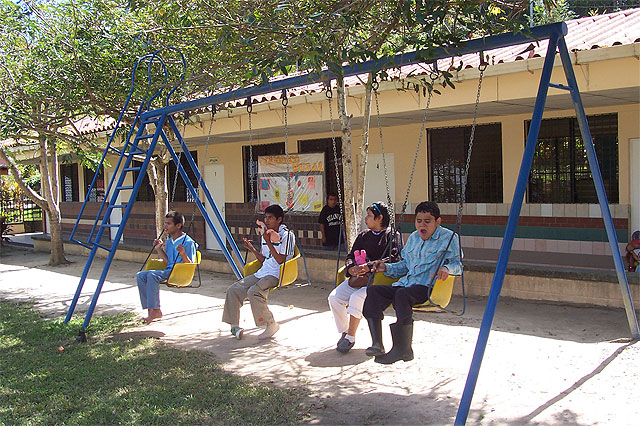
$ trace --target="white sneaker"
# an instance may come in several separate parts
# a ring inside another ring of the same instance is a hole
[[[280,327],[278,323],[277,322],[273,322],[273,323],[268,324],[264,332],[259,335],[258,339],[262,340],[270,338],[278,331]]]

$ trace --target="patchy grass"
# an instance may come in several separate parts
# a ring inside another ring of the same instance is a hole
[[[71,343],[80,325],[80,319],[64,325],[62,320],[44,320],[30,305],[0,301],[0,424],[119,424],[136,425],[187,424],[289,424],[299,422],[303,416],[301,400],[305,393],[298,389],[271,388],[236,376],[221,369],[212,355],[196,351],[185,351],[171,348],[156,339],[112,337],[118,332],[134,324],[133,315],[127,314],[93,318],[91,325],[91,341],[85,344]]]

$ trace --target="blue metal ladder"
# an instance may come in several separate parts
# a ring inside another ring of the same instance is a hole
[[[71,320],[92,264],[99,249],[107,250],[108,255],[78,337],[79,341],[86,341],[85,331],[90,321],[103,285],[123,234],[139,190],[143,183],[148,165],[160,139],[164,143],[188,189],[191,193],[204,218],[217,240],[236,277],[241,279],[244,260],[214,200],[204,182],[173,117],[164,113],[157,113],[163,110],[148,111],[150,103],[161,93],[162,88],[147,101],[145,97],[141,102],[124,144],[121,148],[114,148],[113,141],[134,90],[134,78],[137,66],[144,60],[149,60],[148,73],[154,59],[158,59],[163,67],[166,81],[167,72],[163,61],[156,52],[152,55],[146,55],[139,59],[133,67],[131,91],[105,149],[70,236],[70,240],[87,248],[90,252],[78,285],[65,319],[65,324]],[[99,171],[109,153],[115,153],[119,155],[113,175],[105,192],[105,198],[101,203],[87,239],[82,241],[75,237],[89,199],[89,195],[95,185]],[[200,184],[202,190],[218,221],[222,226],[226,241],[220,236],[199,197],[164,130],[165,125],[169,126],[179,141],[183,154]],[[109,246],[102,242],[105,232],[113,228],[118,228]],[[111,213],[116,209],[124,209],[120,223],[110,223]],[[131,190],[128,203],[124,204],[119,201],[122,190]],[[124,183],[129,175],[137,173],[137,177],[132,185]],[[134,156],[145,156],[142,164],[138,166],[133,164]],[[227,241],[231,247],[240,265],[234,259],[226,246]],[[165,102],[166,107],[172,93],[176,90],[177,86],[168,93]],[[154,131],[148,131],[151,126],[155,126]],[[132,138],[136,126],[135,137]],[[186,66],[183,56],[183,66]]]

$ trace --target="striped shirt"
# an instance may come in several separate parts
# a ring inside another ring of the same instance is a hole
[[[261,239],[261,253],[265,258],[262,267],[254,274],[256,278],[263,278],[266,276],[280,277],[280,265],[273,256],[263,236]],[[281,224],[279,227],[278,232],[281,240],[272,243],[277,253],[287,255],[286,260],[290,260],[293,256],[294,252],[294,247],[296,242],[293,233],[285,225]]]

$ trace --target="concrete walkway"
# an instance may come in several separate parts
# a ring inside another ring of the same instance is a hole
[[[229,371],[278,386],[303,387],[309,390],[307,424],[451,424],[455,416],[473,352],[486,300],[469,299],[465,317],[457,317],[446,314],[417,314],[414,335],[415,361],[384,366],[375,363],[363,354],[370,341],[366,324],[361,323],[355,348],[347,355],[336,353],[335,347],[338,337],[326,300],[331,286],[323,285],[281,289],[270,294],[270,305],[282,328],[272,340],[259,343],[248,305],[242,309],[242,324],[248,331],[241,342],[230,337],[228,327],[220,321],[225,290],[234,280],[229,275],[204,272],[202,289],[163,289],[161,293],[162,306],[165,316],[161,321],[128,332],[160,338],[169,344],[186,349],[206,350],[215,354]],[[500,303],[476,389],[468,424],[614,424],[635,424],[640,415],[640,343],[628,341],[629,333],[624,310],[568,306],[503,299]],[[57,267],[46,266],[49,254],[5,247],[0,256],[0,298],[32,301],[46,316],[63,317],[68,308],[86,259],[78,256],[69,256],[73,264]],[[116,260],[112,266],[98,303],[96,315],[136,310],[141,313],[134,276],[141,265]],[[91,272],[78,306],[80,316],[87,308],[104,260],[99,259]],[[392,310],[385,321],[385,342],[391,347],[387,324],[394,321]],[[453,302],[454,309],[462,306],[459,299]]]

